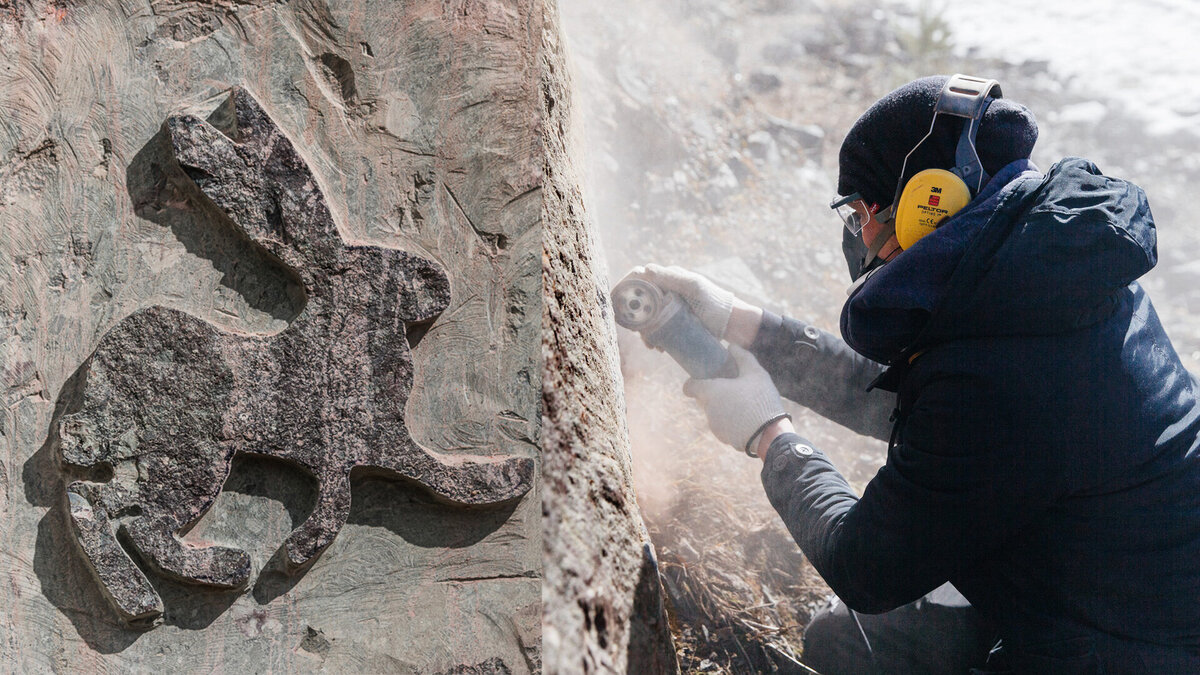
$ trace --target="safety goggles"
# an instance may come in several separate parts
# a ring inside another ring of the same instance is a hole
[[[830,208],[837,213],[847,231],[856,236],[860,234],[863,228],[871,219],[874,212],[867,206],[860,193],[856,192],[848,196],[835,198],[830,204]]]
[[[867,248],[861,263],[863,270],[876,259],[892,239],[895,233],[894,212],[894,204],[881,211],[875,204],[868,206],[860,193],[854,193],[848,196],[835,198],[829,206],[839,215],[847,232],[854,238],[858,238],[864,227],[874,219],[879,225],[872,234],[873,240]]]

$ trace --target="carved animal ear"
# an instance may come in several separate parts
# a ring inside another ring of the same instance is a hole
[[[191,115],[181,115],[168,118],[163,128],[169,140],[171,151],[183,172],[194,182],[201,192],[211,200],[252,238],[261,240],[266,232],[258,232],[256,225],[266,222],[265,201],[259,197],[264,193],[263,177],[260,167],[251,165],[236,148],[232,140],[214,127]]]
[[[400,312],[403,319],[410,322],[418,322],[432,319],[439,315],[450,305],[450,290],[448,277],[439,265],[422,257],[404,254],[401,264],[406,283],[401,284],[400,299]]]
[[[230,136],[210,124],[190,114],[169,117],[162,127],[168,139],[171,153],[182,171],[194,184],[199,193],[227,216],[235,228],[295,269],[303,267],[307,260],[286,243],[291,239],[285,231],[287,225],[280,220],[278,200],[272,195],[258,154],[240,148]],[[237,134],[239,129],[245,130],[245,126],[238,123],[231,127],[223,115],[218,117],[230,133]]]
[[[304,270],[323,269],[329,272],[337,263],[339,253],[344,247],[322,194],[309,168],[282,132],[250,94],[236,87],[225,102],[205,121],[184,115],[169,118],[164,127],[172,152],[180,167],[196,184],[200,191],[252,240],[261,245],[300,274],[306,285],[313,281]]]

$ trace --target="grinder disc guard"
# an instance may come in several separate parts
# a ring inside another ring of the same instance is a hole
[[[668,304],[668,298],[655,285],[640,279],[628,279],[618,284],[611,292],[615,320],[620,326],[637,331],[642,331],[661,321],[663,313]]]

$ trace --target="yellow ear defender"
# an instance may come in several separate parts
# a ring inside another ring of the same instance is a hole
[[[920,239],[931,233],[945,220],[966,206],[973,196],[966,183],[951,171],[940,169],[926,169],[913,176],[904,187],[895,212],[895,234],[900,247],[907,250]]]
[[[929,131],[906,155],[900,174],[902,182],[909,158],[932,133],[939,114],[962,117],[966,120],[956,148],[956,165],[953,170],[929,169],[917,173],[906,183],[899,184],[893,201],[895,234],[901,249],[907,249],[937,228],[944,221],[966,206],[989,178],[983,168],[975,146],[975,140],[981,120],[991,100],[1003,96],[997,80],[987,80],[956,74],[947,81],[937,101]]]

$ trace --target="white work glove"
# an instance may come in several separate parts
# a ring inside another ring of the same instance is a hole
[[[684,384],[683,393],[697,400],[705,411],[711,430],[718,439],[747,454],[753,455],[748,445],[768,423],[788,416],[783,408],[780,396],[768,373],[761,367],[754,355],[736,345],[730,345],[729,350],[736,362],[739,374],[736,378],[690,379]]]
[[[719,339],[723,339],[730,320],[735,301],[734,294],[721,288],[707,278],[678,266],[664,267],[653,263],[642,267],[635,267],[626,277],[642,278],[663,290],[672,292],[680,296],[689,306],[692,312],[706,329]]]

